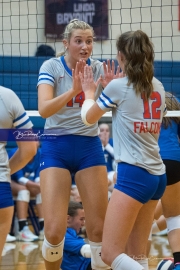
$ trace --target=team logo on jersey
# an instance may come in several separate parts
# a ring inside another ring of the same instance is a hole
[[[44,165],[44,162],[42,162],[41,164],[40,162],[40,167]]]
[[[64,76],[60,76],[58,79],[58,83],[60,83],[61,79],[65,77]]]

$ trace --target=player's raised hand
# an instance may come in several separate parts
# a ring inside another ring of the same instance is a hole
[[[81,82],[82,88],[85,94],[89,92],[89,93],[93,93],[94,94],[96,90],[97,86],[96,82],[94,82],[92,67],[87,65],[87,63],[85,67],[84,66],[84,71],[79,73],[80,78]]]
[[[75,95],[80,94],[78,93],[82,92],[82,87],[80,78],[79,74],[83,72],[84,72],[84,68],[86,64],[84,60],[80,60],[80,61],[76,63],[75,71],[73,68],[72,71],[73,85],[72,89],[73,89]]]
[[[113,59],[111,64],[110,60],[107,60],[107,65],[106,62],[103,62],[104,74],[104,76],[101,75],[99,79],[98,78],[98,83],[102,83],[100,84],[105,88],[110,81],[114,79],[119,78],[125,77],[125,74],[122,72],[120,72],[120,68],[118,65],[116,72],[115,71],[115,64]]]

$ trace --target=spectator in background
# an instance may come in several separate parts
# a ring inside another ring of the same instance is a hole
[[[84,239],[80,236],[78,235],[82,227],[84,226],[85,222],[85,215],[83,207],[79,202],[75,202],[71,201],[69,203],[67,219],[67,228],[65,236],[65,241],[64,245],[63,258],[62,262],[61,267],[62,270],[91,270],[91,258],[90,260],[91,254],[90,245],[86,243]]]
[[[17,141],[18,148],[15,154],[8,161],[8,156],[7,152],[5,148],[6,144],[6,141],[0,139],[0,257],[6,240],[7,235],[9,232],[12,220],[14,205],[11,189],[10,183],[11,179],[10,174],[12,174],[24,167],[36,153],[37,149],[37,143],[34,141]],[[11,90],[4,87],[0,86],[0,129],[22,129],[31,129],[33,125],[26,113],[22,104],[20,100],[15,93]],[[1,133],[2,136],[2,130]]]
[[[40,45],[37,49],[36,54],[35,52],[35,56],[40,57],[46,56],[50,56],[55,57],[55,51],[51,46],[44,44]]]
[[[180,146],[179,142],[180,134],[179,130],[180,124],[180,117],[164,117],[162,122],[160,136],[158,141],[160,149],[160,153],[166,168],[167,181],[167,185],[164,193],[161,199],[162,214],[160,210],[158,215],[163,214],[158,221],[154,221],[153,225],[153,229],[152,233],[158,233],[160,230],[160,228],[164,229],[165,222],[167,225],[167,231],[169,243],[173,254],[174,260],[174,269],[180,269],[180,198]],[[166,106],[168,111],[180,111],[180,104],[175,96],[168,92],[166,92]]]
[[[41,152],[39,147],[37,153],[29,163],[24,167],[11,176],[11,187],[13,196],[16,196],[16,208],[18,220],[19,230],[17,237],[19,241],[35,241],[39,239],[43,241],[44,235],[44,220],[42,210],[42,205],[40,189],[39,167],[40,165],[40,154]],[[28,205],[31,197],[35,197],[36,203],[36,207],[39,220],[39,229],[40,227],[39,237],[31,232],[28,226],[27,216],[28,214]],[[10,158],[17,150],[17,148],[13,148],[9,153]]]
[[[72,175],[72,183],[71,187],[70,200],[71,201],[81,202],[81,198],[76,184],[75,181],[75,176],[72,172],[71,177]]]
[[[105,161],[107,169],[108,183],[108,188],[109,192],[112,192],[114,185],[114,179],[116,175],[116,166],[114,158],[113,140],[110,138],[110,134],[109,125],[105,123],[103,123],[99,125],[99,131],[100,131],[99,135],[102,145],[104,153]]]

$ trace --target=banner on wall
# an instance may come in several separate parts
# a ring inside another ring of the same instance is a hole
[[[108,39],[108,0],[45,0],[45,33],[46,37],[51,38],[55,38],[62,39],[62,34],[66,25],[73,19],[77,18],[78,19],[86,22],[92,26],[94,30],[95,34],[97,40],[104,40]]]

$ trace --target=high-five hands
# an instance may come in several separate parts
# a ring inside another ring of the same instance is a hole
[[[97,83],[95,82],[94,81],[92,67],[87,65],[84,67],[84,71],[79,73],[80,78],[81,82],[82,88],[85,94],[88,92],[92,92],[95,93],[97,87]]]
[[[74,92],[74,95],[76,95],[82,92],[83,91],[81,81],[79,74],[81,73],[81,75],[84,71],[84,67],[86,66],[86,62],[84,60],[80,60],[80,61],[76,63],[75,71],[73,68],[72,70],[73,86],[72,88]]]
[[[87,65],[84,60],[79,60],[81,61],[77,62],[75,70],[72,70],[73,84],[73,91],[75,91],[78,95],[82,90],[85,94],[89,93],[93,93],[94,94],[97,88],[98,84],[100,84],[100,82],[104,89],[110,81],[114,79],[121,78],[126,76],[124,72],[120,72],[120,68],[118,65],[116,72],[115,71],[115,64],[113,60],[111,65],[110,60],[107,60],[107,65],[104,61],[103,63],[104,73],[104,77],[102,74],[100,77],[96,82],[94,81],[92,67]]]
[[[118,65],[116,72],[115,71],[115,64],[113,60],[112,59],[112,63],[111,65],[110,60],[107,60],[107,65],[106,62],[103,62],[104,74],[104,76],[101,75],[98,81],[99,84],[100,82],[104,89],[110,81],[114,79],[121,78],[126,76],[125,73],[121,72],[120,73],[120,68]]]

